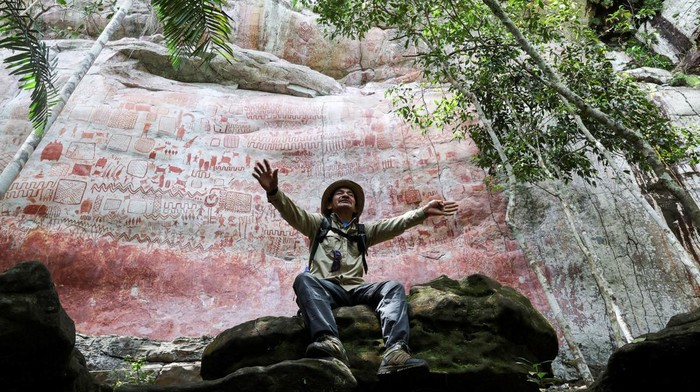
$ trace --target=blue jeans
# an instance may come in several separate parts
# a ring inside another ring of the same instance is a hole
[[[333,281],[319,278],[305,271],[297,276],[293,285],[298,306],[313,340],[324,334],[329,334],[339,338],[338,328],[332,313],[333,309],[344,306],[351,306],[365,304],[374,308],[379,317],[383,338],[387,348],[400,341],[408,344],[409,336],[408,308],[404,286],[398,281],[386,281],[375,283],[365,283],[348,291]]]

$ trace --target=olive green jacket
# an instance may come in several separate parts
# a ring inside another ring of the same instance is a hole
[[[361,254],[356,243],[347,239],[330,230],[327,236],[319,245],[310,267],[310,273],[318,277],[335,281],[347,290],[356,287],[364,282],[363,276],[364,272]],[[274,195],[268,195],[268,200],[280,213],[283,219],[300,232],[309,238],[311,246],[323,219],[323,215],[319,213],[310,213],[298,206],[279,189]],[[426,218],[423,208],[418,208],[393,218],[379,220],[365,225],[365,229],[368,247],[391,239],[408,229],[422,223]],[[333,227],[340,229],[350,235],[357,234],[357,219],[353,219],[346,229],[336,215],[331,213],[331,223]],[[342,256],[340,270],[331,273],[331,268],[334,250],[339,251]]]

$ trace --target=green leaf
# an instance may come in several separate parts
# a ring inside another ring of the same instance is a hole
[[[4,59],[4,63],[12,75],[20,76],[20,88],[27,90],[32,90],[29,116],[37,134],[41,134],[48,120],[51,105],[56,101],[58,95],[54,86],[55,82],[55,60],[49,60],[49,52],[45,45],[40,39],[40,33],[32,27],[34,25],[32,19],[25,11],[24,4],[18,0],[4,0],[0,5],[0,34],[3,38],[0,42],[0,48],[12,50],[15,54]]]
[[[229,42],[232,20],[222,9],[224,2],[220,0],[154,0],[152,3],[163,26],[163,31],[172,64],[178,68],[185,57],[199,57],[207,59],[212,57],[207,55],[213,50],[230,61],[234,59],[234,54]]]

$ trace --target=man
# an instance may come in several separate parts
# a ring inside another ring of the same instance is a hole
[[[349,180],[340,180],[333,183],[323,193],[321,204],[321,213],[310,213],[299,207],[278,188],[278,169],[272,170],[268,160],[255,163],[253,176],[267,193],[268,200],[280,213],[283,219],[311,240],[312,252],[307,270],[296,277],[293,287],[297,298],[297,303],[313,341],[307,348],[306,355],[313,358],[334,357],[349,365],[332,312],[336,307],[366,304],[374,308],[378,314],[386,349],[378,372],[380,376],[428,371],[428,365],[424,360],[412,358],[408,347],[409,337],[408,309],[404,286],[398,281],[386,281],[375,283],[365,283],[363,277],[365,272],[364,251],[368,247],[390,239],[423,222],[427,217],[453,215],[457,210],[457,204],[451,201],[433,200],[422,207],[390,219],[383,219],[365,226],[358,222],[364,207],[364,191],[358,184]],[[325,219],[331,223],[325,238],[314,241]],[[361,239],[363,226],[365,238]]]

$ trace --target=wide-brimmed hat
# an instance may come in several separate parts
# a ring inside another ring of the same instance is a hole
[[[364,207],[364,191],[360,185],[353,181],[345,179],[341,179],[330,184],[323,193],[321,203],[321,211],[324,215],[328,213],[327,209],[330,204],[330,200],[337,189],[344,187],[349,189],[354,193],[355,199],[355,214],[359,219]]]

